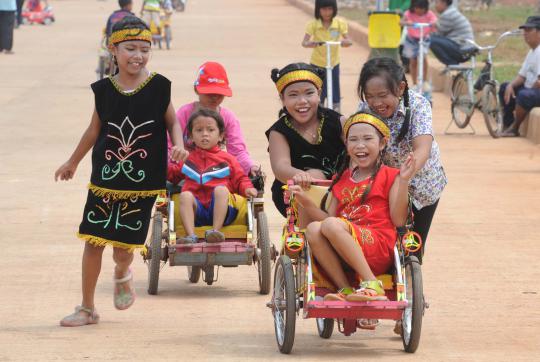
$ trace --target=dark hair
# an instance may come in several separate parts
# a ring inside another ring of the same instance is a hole
[[[316,20],[317,19],[321,19],[320,13],[320,9],[326,7],[332,7],[333,9],[333,14],[332,18],[333,18],[338,15],[336,14],[338,13],[337,2],[336,0],[316,0],[315,3],[315,11],[314,11]]]
[[[429,1],[427,0],[412,0],[410,6],[410,11],[412,11],[416,8],[419,8],[427,11],[428,9],[429,11]]]
[[[274,68],[271,71],[271,79],[275,84],[281,77],[290,72],[298,70],[306,70],[310,71],[318,76],[324,83],[326,71],[322,68],[314,66],[313,65],[301,62],[289,64],[282,69]],[[284,115],[289,115],[289,114],[284,106],[279,112],[279,117],[282,117]],[[321,116],[321,105],[319,105],[318,112],[319,119]],[[288,85],[282,90],[281,95],[288,86]],[[295,82],[288,84],[290,85],[295,83]]]
[[[147,24],[142,20],[138,17],[129,15],[130,16],[126,16],[112,26],[112,32],[113,32],[126,29],[138,29],[142,32],[144,30],[149,30],[149,28]],[[137,34],[132,34],[135,35]]]
[[[132,0],[118,0],[119,7],[122,8],[126,7],[128,5],[132,4]]]
[[[195,111],[191,114],[188,120],[187,127],[188,135],[191,136],[192,134],[194,121],[199,117],[209,117],[214,119],[218,128],[220,135],[223,135],[225,130],[224,120],[219,113],[213,110],[207,108],[201,107]]]
[[[440,0],[446,3],[448,7],[452,5],[453,4],[453,0]]]
[[[404,104],[406,112],[404,121],[402,125],[398,136],[395,143],[398,143],[402,141],[409,130],[410,124],[409,89],[404,70],[393,58],[383,57],[369,59],[364,65],[360,73],[357,89],[357,91],[362,101],[365,101],[365,88],[368,81],[375,77],[382,77],[386,82],[388,88],[394,96],[399,97],[398,91],[400,82],[405,82],[405,89],[403,95]]]
[[[271,79],[275,84],[281,77],[290,72],[300,70],[306,70],[311,72],[317,75],[324,82],[326,73],[325,69],[309,64],[301,62],[293,63],[289,64],[281,69],[275,68],[271,69]],[[286,88],[281,91],[283,92]]]

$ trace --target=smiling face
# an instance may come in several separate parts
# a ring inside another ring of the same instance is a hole
[[[358,123],[352,125],[349,129],[346,141],[346,149],[349,156],[350,156],[352,165],[357,166],[362,170],[367,172],[371,172],[375,166],[381,152],[384,148],[386,144],[385,140],[375,128],[369,124],[365,123]]]
[[[282,104],[293,118],[297,122],[303,124],[316,120],[318,106],[320,102],[320,94],[319,92],[313,83],[304,81],[305,82],[300,82],[294,83],[286,87],[281,95]]]
[[[403,94],[405,87],[405,82],[400,82],[397,90],[392,90],[384,77],[380,76],[374,76],[366,82],[364,93],[364,97],[370,109],[382,118],[391,118],[399,105],[399,99]]]
[[[151,45],[148,41],[132,40],[120,43],[112,47],[111,50],[117,61],[120,71],[126,72],[130,75],[137,75],[144,69],[149,59],[151,50]]]
[[[204,149],[210,149],[214,147],[223,140],[223,134],[221,134],[218,127],[217,122],[214,118],[210,117],[203,116],[199,116],[192,121],[192,128],[191,132],[190,137],[193,141],[197,147]]]
[[[224,99],[224,95],[218,94],[199,94],[199,102],[202,107],[217,111],[220,105],[223,101]]]

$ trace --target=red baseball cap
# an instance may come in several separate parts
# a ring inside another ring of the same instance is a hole
[[[206,62],[200,66],[197,75],[194,85],[198,93],[203,94],[218,94],[230,97],[232,96],[232,90],[231,90],[226,72],[223,66],[216,62]]]

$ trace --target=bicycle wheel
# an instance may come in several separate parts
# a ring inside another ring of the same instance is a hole
[[[150,251],[150,259],[147,263],[148,269],[148,287],[147,292],[152,295],[156,295],[158,290],[159,276],[161,265],[161,250],[162,242],[163,220],[162,213],[156,212],[153,219],[152,228]]]
[[[98,80],[100,80],[104,78],[105,74],[105,58],[102,56],[99,57],[98,69],[97,74],[98,72]]]
[[[261,251],[259,259],[257,263],[260,294],[268,294],[271,286],[271,254],[270,240],[268,230],[268,224],[266,215],[264,211],[259,211],[257,218],[257,246]]]
[[[192,283],[196,283],[199,281],[201,274],[201,267],[197,266],[188,266],[187,268],[189,281]]]
[[[276,339],[280,352],[284,354],[289,354],[293,347],[295,335],[296,311],[296,298],[294,273],[292,264],[290,258],[283,254],[276,263],[274,279],[274,290],[272,300],[272,310],[274,318],[275,331]]]
[[[490,82],[485,85],[483,89],[481,102],[483,115],[489,134],[494,138],[498,138],[499,134],[502,130],[502,113],[499,106],[496,83]]]
[[[458,128],[465,128],[470,122],[474,109],[474,102],[469,93],[467,81],[463,72],[456,75],[452,84],[451,105],[452,117]]]
[[[164,31],[165,35],[164,36],[166,44],[166,49],[170,51],[170,47],[172,38],[172,32],[170,26],[166,26],[164,27]]]
[[[406,294],[408,305],[403,313],[402,322],[402,340],[405,352],[414,353],[418,347],[420,339],[423,315],[425,306],[423,292],[423,286],[420,262],[415,256],[410,256],[405,262]]]
[[[318,331],[320,337],[324,339],[329,339],[331,336],[333,332],[334,326],[334,319],[326,318],[316,318],[316,322]]]

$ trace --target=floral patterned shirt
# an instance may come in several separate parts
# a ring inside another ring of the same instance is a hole
[[[387,166],[398,168],[406,160],[408,153],[412,151],[412,140],[416,137],[422,135],[433,135],[432,124],[432,114],[429,102],[421,95],[409,89],[409,97],[410,103],[409,108],[411,113],[409,131],[401,142],[395,143],[405,118],[405,108],[403,100],[401,100],[398,107],[393,116],[384,120],[390,128],[391,135],[390,140],[385,152],[384,162]],[[447,183],[447,179],[440,160],[440,151],[437,142],[433,140],[430,156],[421,170],[419,170],[410,183],[410,192],[414,205],[417,209],[434,204],[440,197],[444,188]],[[368,111],[373,112],[365,102],[361,102],[359,106],[359,111]]]

